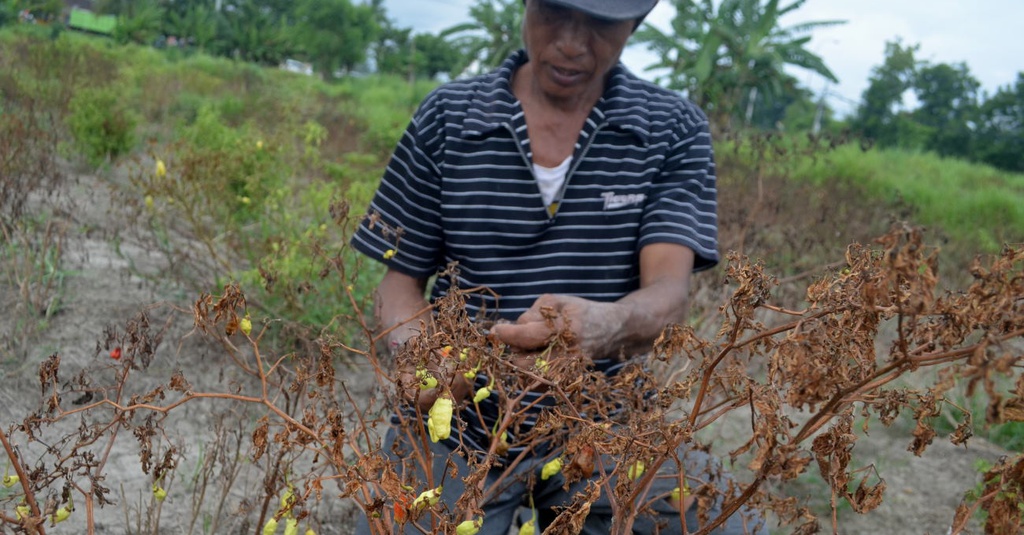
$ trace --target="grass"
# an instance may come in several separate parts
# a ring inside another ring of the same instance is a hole
[[[840,147],[821,160],[801,162],[794,170],[794,176],[827,187],[832,180],[860,185],[874,199],[881,203],[902,204],[910,208],[914,222],[941,230],[950,241],[966,245],[980,253],[995,253],[1005,244],[1024,242],[1024,175],[1003,172],[991,167],[943,157],[934,154],[893,150],[864,150],[852,144]]]
[[[962,424],[967,417],[961,409],[969,411],[974,435],[982,438],[1000,447],[1010,451],[1024,451],[1024,422],[1018,421],[1009,421],[997,423],[988,423],[986,417],[988,407],[975,396],[969,396],[959,388],[946,394],[948,398],[960,408],[955,408],[948,405],[943,406],[943,411],[942,415],[933,419],[935,430],[941,436],[947,436],[955,430],[956,426]],[[1013,385],[1008,381],[1001,381],[994,388],[997,392],[1008,393],[1013,391]]]

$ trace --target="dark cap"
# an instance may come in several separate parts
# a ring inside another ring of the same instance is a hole
[[[546,2],[579,11],[598,18],[621,21],[643,19],[654,7],[659,0],[545,0]]]

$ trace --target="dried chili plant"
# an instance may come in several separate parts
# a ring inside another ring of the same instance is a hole
[[[568,329],[557,332],[544,352],[520,355],[489,335],[486,324],[467,317],[463,301],[479,289],[457,289],[435,304],[433,317],[392,361],[376,353],[381,334],[367,318],[351,318],[367,336],[365,348],[350,347],[325,335],[313,351],[265,355],[260,345],[268,323],[251,324],[242,290],[228,285],[221,296],[201,295],[191,310],[195,334],[215,340],[243,379],[201,388],[185,369],[158,385],[139,389],[135,382],[150,364],[163,335],[144,315],[123,332],[111,332],[96,353],[119,349],[117,362],[61,379],[59,355],[40,367],[43,408],[0,436],[21,488],[1,501],[22,507],[17,514],[0,513],[0,522],[41,534],[73,495],[89,510],[84,523],[92,530],[92,506],[107,504],[103,453],[116,441],[138,441],[141,469],[157,486],[177,469],[177,449],[164,436],[185,404],[215,403],[254,408],[247,456],[263,468],[262,484],[245,502],[257,527],[311,521],[322,503],[342,497],[357,505],[377,534],[409,528],[425,533],[467,532],[488,522],[483,506],[513,483],[532,490],[553,480],[571,491],[563,508],[537,512],[550,533],[578,533],[588,514],[599,508],[612,512],[612,533],[655,530],[681,518],[657,513],[672,501],[694,502],[702,534],[710,532],[728,515],[749,506],[768,511],[799,534],[819,529],[817,518],[778,491],[803,473],[816,472],[831,489],[833,509],[847,501],[855,511],[869,512],[885,499],[884,477],[854,459],[855,423],[891,425],[903,413],[916,420],[908,449],[921,456],[937,435],[931,423],[957,383],[987,401],[986,421],[1021,421],[1024,393],[1020,370],[1024,332],[1024,250],[1008,248],[990,264],[973,266],[974,283],[959,292],[940,292],[935,268],[937,252],[924,244],[918,229],[898,227],[871,246],[850,245],[844,266],[810,284],[803,310],[772,305],[776,281],[761,265],[733,255],[726,270],[732,294],[720,309],[721,326],[710,340],[681,325],[667,328],[648,356],[635,359],[611,377],[595,371]],[[963,529],[971,512],[984,507],[988,530],[1013,531],[1021,526],[1021,512],[1012,497],[1021,495],[1021,457],[993,466],[975,503],[966,502],[951,521],[954,531]],[[696,471],[686,456],[709,448],[694,437],[736,411],[750,412],[749,434],[735,450],[712,454],[749,459],[748,470],[725,474],[715,461]],[[334,367],[341,353],[359,356],[375,378],[382,395],[362,400]],[[78,418],[84,425],[30,458],[25,455],[42,428]],[[436,472],[426,451],[446,439],[467,468],[458,473],[454,457]],[[400,458],[383,446],[382,436],[389,425],[411,448]],[[486,444],[468,444],[462,431],[477,421],[488,421]],[[938,370],[930,387],[911,389],[900,381],[928,369]],[[455,483],[466,488],[457,501],[440,501],[441,487]],[[948,438],[958,444],[970,438],[969,419]],[[484,414],[478,403],[485,397],[499,401],[497,414]],[[102,370],[113,372],[113,381],[99,381]],[[1006,376],[1016,388],[1001,392]],[[891,330],[891,344],[880,341]]]

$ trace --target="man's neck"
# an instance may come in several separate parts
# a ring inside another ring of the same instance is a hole
[[[563,117],[586,117],[601,97],[603,90],[603,86],[596,86],[591,90],[569,97],[561,98],[549,94],[542,90],[533,70],[533,63],[527,62],[519,67],[513,75],[512,82],[513,92],[523,105],[524,109],[531,108],[546,114],[556,114]]]

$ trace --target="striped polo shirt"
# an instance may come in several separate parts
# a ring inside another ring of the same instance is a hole
[[[376,216],[364,220],[351,241],[358,250],[400,272],[418,278],[427,278],[456,261],[459,288],[487,287],[467,304],[471,318],[485,309],[494,318],[515,319],[543,293],[567,294],[598,301],[615,301],[639,287],[638,257],[641,247],[655,242],[681,243],[696,252],[695,270],[705,269],[718,262],[715,171],[707,119],[697,107],[673,93],[635,77],[620,64],[613,69],[607,89],[590,114],[577,142],[567,177],[553,215],[545,205],[531,169],[532,155],[523,109],[511,90],[511,73],[527,59],[521,50],[491,74],[442,86],[426,97],[400,140],[368,211]],[[439,277],[432,290],[433,299],[445,294],[451,281]]]
[[[514,320],[543,293],[566,294],[598,301],[616,301],[639,287],[639,250],[651,243],[679,243],[695,251],[695,270],[706,269],[718,263],[715,168],[707,119],[701,110],[678,95],[640,79],[619,64],[612,70],[605,92],[590,113],[576,143],[567,177],[550,210],[545,204],[532,171],[532,153],[523,110],[510,85],[513,72],[528,60],[524,51],[518,51],[490,74],[446,84],[433,91],[421,104],[395,150],[365,217],[350,242],[356,249],[398,271],[416,278],[427,278],[456,262],[459,288],[485,287],[488,291],[474,294],[467,303],[469,316]],[[450,287],[451,280],[439,276],[431,289],[432,299],[442,297]],[[467,438],[481,446],[488,443],[485,430],[469,428]]]

